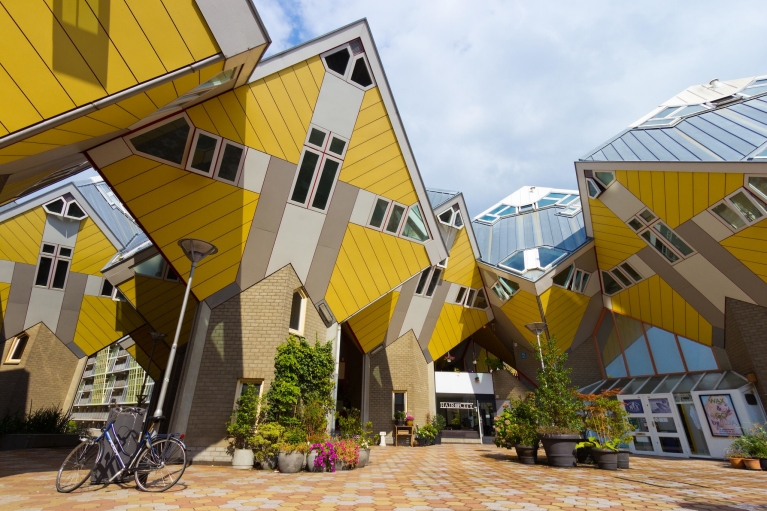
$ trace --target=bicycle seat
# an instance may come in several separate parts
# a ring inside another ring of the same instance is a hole
[[[156,423],[161,422],[165,420],[165,416],[161,416],[157,417],[153,416],[149,418],[149,421],[152,423]]]

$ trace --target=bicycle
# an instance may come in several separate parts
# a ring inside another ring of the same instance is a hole
[[[120,468],[108,481],[109,484],[120,476],[133,474],[138,488],[143,491],[156,492],[166,491],[178,482],[186,469],[186,448],[179,434],[152,434],[155,427],[165,417],[151,417],[147,419],[141,433],[141,441],[133,455],[126,452],[115,431],[114,422],[122,412],[141,414],[144,409],[134,408],[116,408],[110,415],[107,425],[103,428],[100,437],[93,439],[86,439],[71,451],[59,469],[56,481],[57,491],[64,493],[69,493],[80,487],[88,478],[102,457],[104,449],[104,440],[107,442],[119,464]],[[129,457],[127,464],[122,460],[121,453]]]

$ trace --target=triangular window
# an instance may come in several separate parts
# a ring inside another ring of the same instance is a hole
[[[184,117],[180,117],[167,123],[150,130],[144,132],[130,139],[130,143],[132,144],[136,151],[147,155],[159,160],[169,162],[177,165],[181,165],[184,159],[185,151],[191,130],[190,126]]]
[[[343,76],[345,76],[348,64],[351,57],[348,49],[345,46],[343,49],[330,55],[325,56],[326,63],[329,69]]]
[[[358,58],[355,63],[350,79],[353,82],[363,87],[367,87],[373,84],[369,71],[363,58]]]

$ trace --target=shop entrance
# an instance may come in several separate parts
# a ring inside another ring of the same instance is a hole
[[[635,395],[621,395],[617,397],[625,403],[626,409],[629,414],[629,420],[634,427],[632,434],[634,441],[630,444],[630,448],[633,453],[644,454],[654,454],[667,456],[686,457],[690,456],[690,451],[685,434],[683,432],[682,422],[675,404],[673,394]]]

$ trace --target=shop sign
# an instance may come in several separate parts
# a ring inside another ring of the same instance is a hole
[[[722,437],[739,436],[743,434],[742,429],[731,399],[730,395],[701,395],[700,398],[713,435]]]
[[[440,402],[440,409],[468,409],[473,410],[476,406],[472,403],[460,402]]]

